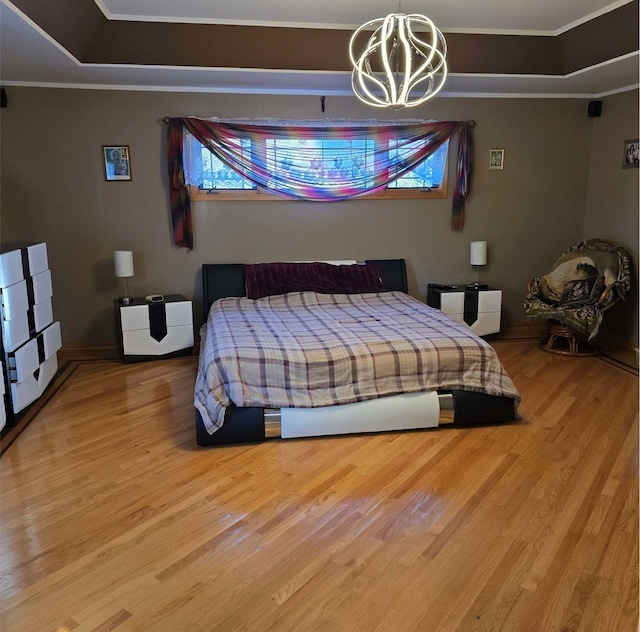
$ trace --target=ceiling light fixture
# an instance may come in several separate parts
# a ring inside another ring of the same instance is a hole
[[[366,22],[353,33],[350,41],[349,52],[352,65],[352,87],[355,94],[364,103],[377,107],[403,108],[417,106],[434,96],[442,87],[447,76],[446,53],[446,42],[442,33],[428,17],[418,14],[402,14],[399,7],[398,13]],[[363,52],[356,54],[353,48],[360,32],[374,29]]]

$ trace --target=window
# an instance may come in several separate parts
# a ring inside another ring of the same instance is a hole
[[[268,172],[286,174],[294,171],[297,178],[311,185],[327,186],[347,182],[355,176],[363,189],[372,183],[374,146],[374,142],[369,140],[301,139],[272,139],[266,141],[266,158]],[[282,188],[280,183],[274,180],[269,186],[274,189]]]
[[[388,185],[389,189],[405,190],[410,189],[436,189],[442,186],[444,176],[447,162],[448,144],[447,140],[438,150],[424,160],[414,169],[403,174]],[[404,147],[397,149],[397,141],[390,141],[390,152],[397,152],[401,154],[415,148],[416,143],[411,143]]]
[[[253,190],[257,188],[255,184],[248,180],[224,163],[215,155],[210,151],[198,143],[200,150],[200,158],[202,162],[202,184],[200,188],[208,190],[214,189],[227,191],[248,190]],[[228,142],[236,146],[239,153],[244,156],[250,155],[251,142],[247,139],[228,139]]]
[[[246,138],[233,140],[234,150],[244,157],[250,156],[252,150],[257,153],[264,162],[269,173],[276,175],[267,182],[270,189],[287,191],[287,175],[294,172],[298,179],[310,185],[330,187],[356,178],[355,189],[371,187],[376,157],[376,141],[372,139],[338,139],[272,138],[262,142]],[[194,140],[196,154],[201,162],[202,184],[191,189],[191,197],[195,200],[211,199],[212,194],[218,199],[274,199],[269,191],[261,188],[232,169],[205,147]],[[427,198],[447,198],[447,161],[449,143],[447,139],[435,152],[413,169],[400,175],[383,190],[367,195],[369,199]],[[400,166],[403,156],[420,148],[422,141],[402,144],[399,140],[392,139],[385,141],[385,150],[390,157],[400,158]],[[397,172],[401,172],[401,167],[390,167]]]

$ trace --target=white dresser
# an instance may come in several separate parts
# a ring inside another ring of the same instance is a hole
[[[54,320],[52,305],[53,289],[46,244],[42,243],[25,245],[2,243],[0,247],[0,334],[2,345],[2,352],[5,424],[12,425],[17,415],[40,397],[57,372],[57,352],[62,345],[60,323]]]
[[[429,284],[427,291],[427,305],[437,308],[449,315],[475,333],[480,336],[489,335],[500,332],[502,291],[497,289],[486,286],[477,287],[460,285],[447,285]]]

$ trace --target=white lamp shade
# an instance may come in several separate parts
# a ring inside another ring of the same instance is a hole
[[[132,251],[113,251],[114,259],[115,277],[130,277],[134,276],[133,254]]]
[[[471,243],[470,250],[470,262],[472,266],[486,265],[487,261],[487,241],[476,241]]]

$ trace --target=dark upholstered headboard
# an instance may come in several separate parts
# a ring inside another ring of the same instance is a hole
[[[226,297],[239,297],[246,296],[244,269],[244,264],[203,264],[202,269],[203,291],[203,308],[205,322],[211,305],[217,300]],[[386,290],[408,292],[405,259],[371,259],[364,262],[379,264],[383,285]]]

